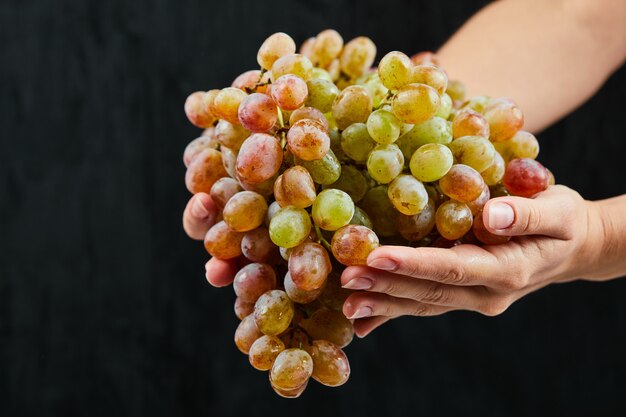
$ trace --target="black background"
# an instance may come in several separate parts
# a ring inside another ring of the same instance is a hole
[[[503,315],[492,319],[469,313],[454,313],[435,318],[402,318],[348,347],[353,376],[343,388],[331,389],[312,383],[300,400],[283,400],[271,391],[266,374],[253,370],[231,342],[237,321],[232,311],[233,290],[211,288],[205,281],[203,264],[208,258],[201,245],[185,237],[179,217],[189,196],[183,184],[182,150],[198,134],[182,113],[184,99],[191,91],[227,86],[238,73],[256,67],[256,50],[265,37],[276,31],[288,32],[299,42],[327,27],[337,28],[347,40],[357,35],[371,36],[382,53],[395,49],[411,52],[436,48],[486,1],[242,1],[46,1],[2,0],[0,12],[0,416],[100,416],[391,415],[510,415],[625,415],[626,398],[626,279],[599,284],[581,282],[549,287],[518,302]],[[626,192],[624,177],[626,68],[620,69],[590,102],[539,136],[542,146],[541,161],[552,169],[558,180],[594,200]]]

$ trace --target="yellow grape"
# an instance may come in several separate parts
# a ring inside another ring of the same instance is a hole
[[[483,190],[484,181],[479,173],[471,167],[461,164],[455,164],[450,169],[446,175],[439,180],[439,187],[444,194],[453,199],[462,202],[467,202],[477,199]]]
[[[440,106],[440,99],[436,90],[428,85],[422,84],[408,84],[399,89],[392,101],[392,109],[394,114],[402,121],[406,123],[416,124],[421,123],[435,116]]]
[[[421,212],[428,202],[429,198],[428,194],[424,186],[421,182],[411,175],[399,175],[389,184],[388,191],[388,198],[399,212],[406,215],[413,215]]]
[[[372,110],[373,102],[368,92],[363,86],[353,85],[346,88],[336,97],[332,107],[332,114],[338,127],[342,130],[354,123],[362,123],[366,121]]]
[[[284,173],[278,177],[274,185],[274,195],[278,203],[282,208],[290,205],[300,208],[305,208],[311,206],[316,196],[316,192],[315,185],[311,176],[307,170],[301,166],[294,166],[284,171]]]
[[[449,145],[457,163],[464,164],[470,166],[479,172],[483,171],[490,167],[494,161],[496,151],[493,144],[486,138],[479,136],[465,136],[452,141]]]
[[[263,336],[263,335],[258,328],[255,322],[253,313],[243,319],[239,324],[235,332],[234,338],[236,345],[241,352],[245,354],[248,354],[251,346],[257,339]]]
[[[339,56],[343,48],[343,39],[339,33],[332,29],[328,29],[319,33],[314,39],[311,49],[311,60],[321,67],[327,67],[333,60]]]
[[[391,90],[396,90],[413,81],[411,80],[413,72],[413,66],[409,57],[402,52],[394,51],[386,54],[381,60],[378,65],[378,73],[380,80],[385,87]]]
[[[250,363],[255,369],[265,371],[270,370],[276,358],[285,348],[285,346],[282,340],[275,336],[263,335],[252,344],[249,350],[249,359]]]
[[[355,78],[359,77],[365,73],[372,65],[376,56],[376,46],[369,38],[361,36],[353,39],[347,43],[345,45],[342,52],[341,51],[340,62],[341,70],[350,77]]]
[[[196,91],[188,96],[185,103],[184,108],[188,120],[194,125],[201,128],[208,128],[212,126],[215,121],[216,117],[208,111],[204,103],[205,92],[201,91]]]
[[[220,221],[210,228],[204,238],[204,244],[205,248],[209,254],[218,259],[223,259],[223,260],[235,258],[241,255],[241,242],[243,238],[243,233],[234,231],[229,228],[224,221]]]
[[[313,65],[310,60],[306,56],[298,54],[289,54],[283,56],[276,60],[272,66],[270,78],[273,84],[282,76],[288,74],[292,74],[297,76],[306,82],[312,77]]]
[[[227,225],[234,231],[245,232],[256,228],[263,224],[267,211],[268,206],[264,197],[256,192],[248,191],[241,191],[230,198],[224,207],[223,212],[223,218]]]
[[[261,46],[257,54],[257,61],[260,66],[266,70],[271,69],[275,61],[280,57],[294,53],[296,49],[295,43],[290,36],[281,32],[279,32],[272,35],[265,40]]]
[[[370,253],[379,246],[379,239],[373,231],[364,226],[350,224],[343,227],[336,231],[333,236],[331,246],[332,252],[336,259],[341,263],[348,266],[355,265],[367,265],[367,258]]]
[[[441,95],[445,93],[448,83],[448,78],[445,72],[436,66],[427,64],[413,66],[410,79],[410,83],[419,83],[428,85],[437,90],[438,94]]]
[[[215,96],[213,105],[215,114],[218,118],[226,120],[234,124],[239,123],[238,110],[240,105],[247,96],[246,92],[234,87],[228,87],[223,89]]]
[[[454,200],[446,201],[436,210],[436,223],[437,229],[441,236],[449,240],[454,240],[459,239],[462,237],[472,228],[473,218],[470,208],[465,204]]]

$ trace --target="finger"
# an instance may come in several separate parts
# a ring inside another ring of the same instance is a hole
[[[222,260],[212,257],[205,265],[206,272],[205,275],[208,282],[215,287],[222,287],[231,284],[239,268],[239,264],[237,259]]]
[[[344,303],[343,312],[349,319],[356,319],[375,316],[397,317],[405,315],[422,316],[431,316],[438,315],[453,310],[455,308],[432,305],[412,300],[402,298],[398,298],[383,294],[363,292],[358,292],[350,295]]]
[[[466,244],[457,246],[449,249],[428,247],[415,248],[400,246],[382,246],[374,250],[368,257],[367,262],[369,267],[412,277],[458,286],[470,286],[481,285],[490,286],[497,285],[503,267],[496,256],[480,247]]]
[[[202,240],[208,231],[215,223],[218,212],[218,208],[207,193],[197,193],[190,199],[183,213],[183,227],[188,236],[197,240]]]
[[[490,200],[483,209],[483,222],[488,231],[497,235],[513,236],[528,235],[543,235],[566,240],[571,239],[575,213],[578,206],[585,201],[576,193],[564,186],[553,186],[533,198],[513,197],[501,197]]]
[[[410,299],[429,304],[460,308],[467,310],[480,311],[490,295],[484,286],[455,286],[432,281],[404,276],[363,266],[346,267],[341,277],[342,287],[354,290],[365,290],[378,293],[384,293],[396,297]]]
[[[354,327],[355,333],[359,338],[363,338],[369,334],[374,330],[391,319],[390,317],[382,316],[376,316],[374,317],[364,318],[355,320],[353,325]]]

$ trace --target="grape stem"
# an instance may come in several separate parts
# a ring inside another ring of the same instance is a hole
[[[320,242],[326,249],[330,251],[331,250],[331,246],[329,242],[324,238],[319,227],[320,226],[315,225],[315,228],[316,234]]]

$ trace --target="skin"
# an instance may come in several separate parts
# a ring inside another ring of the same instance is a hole
[[[341,279],[343,287],[362,290],[351,295],[344,304],[344,314],[354,319],[355,333],[363,337],[391,318],[405,315],[432,316],[455,310],[469,310],[492,316],[503,313],[511,304],[527,294],[551,284],[577,280],[603,281],[626,275],[626,195],[599,201],[586,201],[574,190],[557,185],[531,198],[503,197],[490,200],[483,210],[483,220],[490,233],[514,237],[507,244],[491,246],[460,245],[450,249],[383,246],[373,251],[367,259],[367,266],[346,267]],[[501,0],[486,7],[469,20],[438,52],[438,56],[451,78],[463,80],[468,88],[468,97],[478,94],[513,97],[525,112],[525,129],[536,132],[552,124],[590,98],[626,59],[626,2],[619,0],[588,1],[584,0]],[[191,238],[201,239],[217,218],[217,208],[208,195],[200,193],[192,197],[184,211],[183,226]],[[207,280],[216,287],[230,284],[238,268],[238,260],[226,261],[211,259],[206,265]],[[467,65],[467,62],[485,62],[489,65]],[[518,84],[510,80],[525,80]]]

